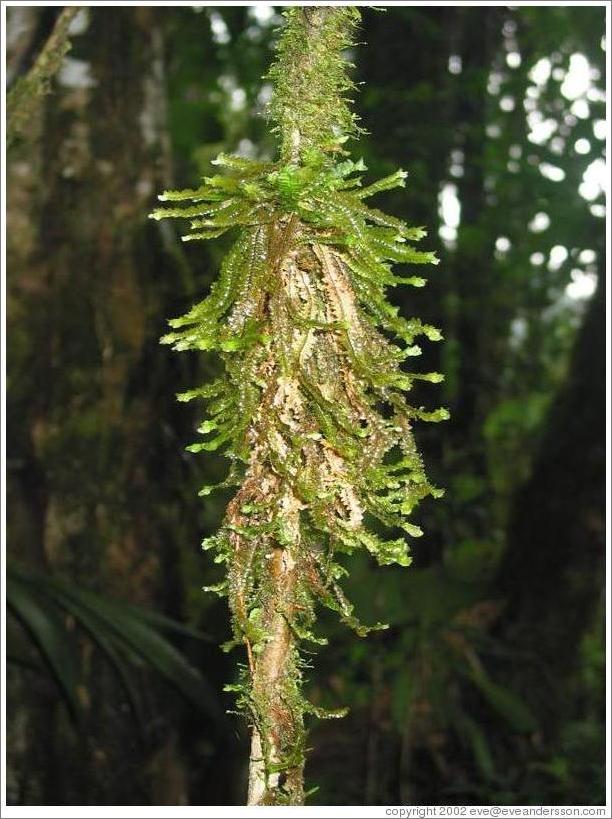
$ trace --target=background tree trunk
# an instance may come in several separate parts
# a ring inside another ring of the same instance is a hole
[[[531,476],[515,498],[508,534],[508,547],[499,572],[498,583],[507,605],[498,636],[518,652],[523,660],[506,671],[516,679],[523,696],[543,718],[546,731],[554,736],[566,716],[567,679],[578,663],[580,642],[601,609],[604,591],[605,499],[605,286],[601,280],[586,314],[564,384],[551,407]]]
[[[68,575],[77,583],[168,611],[174,589],[160,573],[160,565],[178,565],[175,539],[167,538],[170,490],[163,490],[158,461],[148,457],[147,441],[158,438],[159,408],[172,401],[173,362],[157,347],[161,329],[155,306],[161,296],[159,270],[176,270],[161,238],[146,217],[154,192],[170,185],[170,159],[167,135],[163,27],[153,8],[109,9],[100,7],[81,11],[72,55],[87,54],[87,61],[66,62],[39,114],[27,109],[31,141],[18,147],[9,172],[9,361],[12,374],[9,393],[11,554]],[[84,692],[87,738],[69,751],[90,761],[79,768],[88,776],[70,780],[39,763],[30,767],[48,771],[34,800],[42,804],[105,804],[110,792],[124,804],[142,804],[147,756],[159,743],[158,726],[146,738],[150,748],[135,747],[132,725],[109,704],[114,681],[93,655],[89,662],[93,687]],[[46,753],[67,735],[54,687],[37,693],[25,712],[27,723],[23,765],[29,768],[29,754]],[[186,793],[165,794],[171,805],[186,803]],[[137,393],[144,388],[158,399],[146,402]],[[66,20],[62,12],[54,30]],[[167,442],[175,454],[177,440]]]

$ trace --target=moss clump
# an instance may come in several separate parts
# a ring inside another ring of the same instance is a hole
[[[314,630],[316,604],[331,608],[362,636],[370,629],[358,621],[339,584],[345,571],[337,557],[364,548],[382,564],[410,564],[406,539],[381,537],[367,524],[375,519],[388,529],[402,529],[409,539],[422,534],[409,517],[422,498],[443,494],[429,483],[412,435],[414,420],[440,421],[449,416],[444,408],[430,412],[407,403],[406,396],[416,379],[440,381],[439,373],[408,373],[404,361],[421,353],[416,338],[442,339],[440,331],[415,319],[405,319],[386,299],[386,289],[400,284],[423,286],[423,277],[397,273],[392,265],[436,263],[435,255],[413,247],[426,233],[364,203],[378,192],[406,184],[403,170],[367,186],[363,185],[364,164],[341,155],[337,149],[347,134],[354,133],[354,118],[343,95],[350,86],[339,51],[347,45],[358,13],[353,9],[289,9],[288,22],[271,75],[277,86],[271,113],[281,137],[280,160],[269,164],[221,154],[215,162],[224,172],[207,178],[194,190],[165,192],[159,199],[173,204],[155,211],[152,218],[177,217],[191,222],[185,240],[215,238],[232,229],[238,235],[208,296],[182,317],[171,321],[172,332],[162,340],[178,350],[214,350],[225,364],[222,378],[180,396],[181,400],[200,399],[208,405],[199,440],[190,451],[224,450],[231,464],[226,484],[238,485],[219,532],[205,544],[227,568],[227,581],[216,590],[229,596],[235,644],[245,644],[248,662],[239,691],[239,706],[248,713],[253,729],[250,803],[301,803],[305,713],[315,710],[303,699],[299,646],[303,641],[320,642]],[[314,87],[302,96],[291,84],[291,73],[299,64]],[[308,26],[314,31],[311,50],[303,36]]]

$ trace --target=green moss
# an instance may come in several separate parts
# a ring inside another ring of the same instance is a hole
[[[268,75],[276,90],[269,111],[274,130],[279,136],[282,162],[307,160],[311,150],[337,151],[347,138],[358,134],[357,118],[350,108],[351,100],[346,96],[355,88],[347,73],[347,64],[340,58],[341,52],[353,44],[353,33],[359,21],[359,11],[352,7],[338,7],[331,15],[328,8],[295,7],[285,10],[286,25],[278,46],[276,59]],[[326,14],[324,25],[318,19]],[[298,147],[295,134],[299,135]]]
[[[172,331],[162,340],[177,350],[215,351],[224,364],[224,375],[211,384],[182,394],[180,400],[203,399],[208,411],[199,431],[205,439],[189,447],[191,452],[222,450],[233,464],[229,482],[241,485],[218,534],[205,544],[228,569],[228,582],[214,590],[229,595],[235,645],[246,645],[250,663],[238,688],[238,703],[261,737],[266,784],[264,802],[300,802],[304,739],[304,713],[316,713],[302,696],[303,664],[298,650],[301,642],[321,642],[314,629],[317,604],[332,609],[361,636],[383,624],[365,627],[357,620],[338,583],[343,573],[335,555],[365,549],[381,564],[410,565],[405,538],[384,539],[369,527],[371,521],[403,531],[409,539],[423,533],[409,518],[422,498],[443,494],[429,483],[413,437],[412,420],[442,421],[448,411],[412,407],[404,400],[415,379],[440,382],[438,373],[408,373],[403,362],[421,353],[414,338],[442,339],[439,329],[405,318],[387,301],[386,288],[402,284],[422,287],[424,278],[397,274],[393,264],[435,264],[435,256],[412,245],[426,233],[365,204],[366,199],[383,190],[406,185],[402,170],[364,187],[365,163],[342,157],[336,149],[356,128],[345,95],[351,85],[339,52],[348,45],[358,12],[345,6],[329,11],[305,59],[307,18],[320,12],[295,7],[286,12],[288,22],[271,75],[276,87],[270,115],[281,138],[279,161],[267,164],[221,154],[215,162],[225,172],[208,178],[195,190],[165,192],[159,199],[177,204],[154,211],[153,218],[184,218],[193,229],[184,238],[211,239],[231,230],[237,235],[208,297],[171,323]],[[291,150],[294,129],[299,129],[299,152]],[[271,775],[287,771],[286,784]],[[299,81],[294,75],[301,64],[305,72]]]

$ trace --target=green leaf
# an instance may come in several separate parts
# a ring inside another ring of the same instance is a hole
[[[471,679],[483,695],[489,704],[508,724],[515,731],[521,733],[528,733],[537,729],[537,720],[521,697],[510,689],[493,682],[484,672],[471,671],[469,675]]]
[[[439,383],[444,381],[444,375],[440,373],[436,372],[432,372],[428,373],[418,373],[412,374],[413,378],[434,383]]]
[[[394,173],[375,182],[354,194],[360,198],[366,198],[383,191],[399,187],[405,187],[405,181],[408,175],[407,172],[400,169]]]
[[[180,692],[184,696],[209,715],[219,725],[223,722],[221,710],[214,691],[205,679],[158,631],[151,627],[145,618],[140,618],[133,612],[124,612],[124,617],[118,617],[118,612],[115,606],[88,592],[80,592],[77,597],[86,601],[90,609],[96,613],[113,634],[116,641],[132,651],[154,669]]]
[[[477,723],[465,714],[463,713],[455,716],[454,722],[461,737],[466,739],[472,753],[475,762],[485,781],[490,782],[496,779],[496,773],[493,759],[490,747],[485,732],[479,727]]]
[[[206,434],[216,429],[218,424],[212,420],[204,420],[197,429],[197,431],[203,434]]]
[[[446,408],[442,408],[429,412],[426,411],[422,408],[413,410],[414,414],[421,420],[433,422],[441,422],[450,418],[450,413]]]
[[[7,605],[28,632],[63,696],[64,701],[72,718],[78,722],[80,708],[77,691],[81,681],[76,643],[59,612],[29,584],[13,571],[7,572]]]
[[[394,283],[399,284],[405,284],[410,285],[416,287],[424,287],[427,283],[427,279],[420,277],[404,277],[394,276]]]
[[[62,594],[58,588],[58,595],[52,594],[66,610],[72,614],[78,624],[83,628],[105,657],[115,672],[120,683],[127,697],[128,703],[142,733],[146,732],[146,723],[142,700],[129,662],[116,647],[104,623],[92,612],[67,596]],[[48,590],[53,593],[53,588],[49,585]]]
[[[216,695],[206,680],[160,632],[170,631],[194,638],[211,640],[200,632],[157,613],[78,588],[63,579],[34,574],[17,567],[11,567],[7,587],[9,604],[28,628],[70,702],[71,712],[76,713],[77,702],[74,694],[78,680],[78,659],[70,656],[68,639],[72,639],[58,615],[61,611],[69,613],[99,647],[118,675],[135,714],[142,719],[140,701],[132,679],[130,664],[136,656],[156,671],[199,708],[206,712],[219,729],[225,719]],[[48,601],[43,609],[38,600]]]

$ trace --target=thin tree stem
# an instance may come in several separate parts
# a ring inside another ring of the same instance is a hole
[[[289,623],[293,613],[290,609],[300,569],[298,555],[300,540],[299,515],[301,504],[288,486],[282,499],[288,531],[293,532],[293,542],[283,548],[274,548],[270,564],[271,583],[263,619],[269,638],[261,654],[254,659],[247,643],[254,701],[268,704],[267,713],[262,716],[261,725],[253,725],[249,770],[248,805],[258,805],[274,802],[280,786],[294,805],[304,804],[304,786],[303,779],[304,757],[299,748],[295,748],[295,763],[281,771],[272,768],[287,758],[287,748],[293,740],[298,745],[303,734],[303,716],[300,710],[282,701],[282,693],[291,676],[296,674],[294,637]],[[326,23],[337,12],[331,7],[302,9],[307,21],[307,39],[299,60],[283,68],[298,75],[312,74],[317,53],[315,45]],[[293,164],[299,164],[302,144],[302,134],[299,125],[286,125],[281,117],[280,152]],[[279,243],[288,250],[292,245],[290,239]],[[293,230],[293,225],[289,224],[284,231],[288,236]],[[284,258],[278,258],[278,268],[283,264]]]

